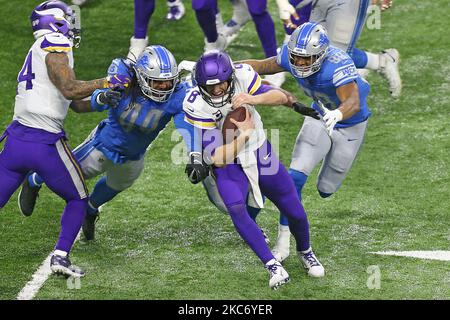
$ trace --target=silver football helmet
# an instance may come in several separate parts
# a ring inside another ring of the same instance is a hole
[[[304,78],[309,76],[320,70],[322,63],[324,60],[329,47],[329,41],[326,30],[324,27],[317,23],[308,22],[298,27],[291,35],[288,43],[289,61],[291,67],[298,77]],[[297,66],[295,62],[298,57],[309,59],[309,64],[305,66]]]
[[[178,77],[179,73],[176,61],[172,53],[163,46],[156,45],[146,47],[145,49],[138,58],[134,67],[137,77],[138,83],[141,89],[142,93],[152,100],[159,102],[164,102],[168,100],[178,84]],[[157,89],[156,86],[158,81],[170,81],[171,85],[169,89]]]

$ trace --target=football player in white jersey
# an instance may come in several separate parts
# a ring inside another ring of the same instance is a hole
[[[285,105],[293,107],[293,100],[284,92],[261,83],[261,78],[249,65],[243,64],[234,65],[226,53],[218,51],[210,51],[202,55],[195,65],[194,76],[197,86],[187,92],[183,108],[186,114],[185,120],[201,130],[203,155],[198,154],[196,163],[200,166],[211,165],[219,193],[238,233],[255,253],[267,269],[270,275],[269,286],[274,289],[289,281],[289,276],[284,268],[274,257],[267,245],[260,229],[250,217],[247,210],[247,204],[259,208],[263,207],[263,195],[270,199],[289,220],[289,225],[297,243],[297,249],[300,261],[311,277],[324,277],[324,269],[310,248],[308,220],[297,194],[292,180],[266,138],[260,116],[253,105]],[[244,105],[246,109],[246,118],[243,122],[230,121],[238,127],[239,135],[232,140],[222,141],[222,127],[227,114],[233,109]],[[187,172],[192,182],[193,170],[188,167]],[[317,115],[314,111],[310,113],[301,111],[310,115]]]
[[[5,140],[4,148],[0,154],[0,209],[6,204],[11,196],[31,171],[39,172],[50,189],[64,199],[67,203],[61,219],[61,231],[51,261],[51,271],[69,276],[80,277],[84,275],[83,271],[72,265],[69,259],[69,253],[83,221],[86,211],[88,193],[79,167],[67,143],[63,125],[69,106],[77,112],[91,112],[90,101],[81,100],[97,89],[109,86],[109,80],[105,78],[89,81],[77,81],[73,69],[72,46],[78,46],[79,39],[79,31],[75,26],[76,15],[68,5],[60,1],[45,1],[35,8],[30,17],[34,36],[36,40],[28,52],[23,66],[18,75],[18,84],[13,121],[0,138],[0,142]],[[116,98],[118,92],[107,90],[99,99],[110,102]]]

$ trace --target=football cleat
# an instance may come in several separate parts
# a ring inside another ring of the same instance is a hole
[[[284,83],[286,78],[285,73],[286,72],[281,72],[274,74],[265,76],[264,79],[265,80],[270,83],[270,85],[274,86],[275,87],[281,88],[282,84]]]
[[[214,50],[224,51],[228,44],[226,37],[223,34],[219,33],[218,32],[218,37],[216,41],[214,42],[209,43],[205,37],[205,43],[204,50],[205,52],[209,51]]]
[[[144,39],[140,39],[136,38],[133,35],[130,40],[130,46],[129,51],[127,55],[127,59],[132,60],[130,61],[136,62],[139,56],[144,50],[147,47],[148,43],[148,36]]]
[[[277,260],[277,261],[281,262],[283,261],[289,256],[290,252],[290,234],[291,234],[288,226],[280,225],[279,224],[278,232],[278,236],[276,244],[272,250],[272,253]]]
[[[35,187],[31,187],[29,183],[29,176],[33,173],[29,173],[22,184],[22,186],[18,196],[18,203],[19,209],[24,216],[31,216],[34,210],[35,205],[38,197],[41,186]]]
[[[185,8],[181,0],[176,0],[178,1],[170,2],[168,0],[167,4],[169,8],[169,10],[166,16],[166,19],[172,21],[180,20],[184,15],[185,13]]]
[[[273,259],[266,263],[265,268],[268,270],[270,278],[269,281],[269,287],[274,290],[276,290],[281,286],[286,283],[290,281],[289,275],[282,265],[277,260]]]
[[[87,213],[82,226],[82,231],[87,241],[90,241],[95,239],[95,225],[99,218],[98,212],[97,214],[93,214]]]
[[[298,254],[300,261],[303,266],[307,271],[308,275],[312,277],[322,277],[325,275],[325,271],[323,267],[315,255],[311,248],[305,252],[298,252]]]
[[[53,273],[57,275],[62,275],[68,277],[73,277],[78,278],[83,277],[85,276],[85,272],[78,267],[74,265],[72,265],[68,256],[64,257],[55,253],[51,258],[50,265],[50,267]]]
[[[235,36],[243,27],[247,22],[251,20],[251,16],[246,5],[245,1],[241,0],[232,0],[233,11],[233,15],[231,19],[225,24],[222,30],[223,34],[227,37]]]
[[[397,49],[385,49],[380,55],[380,72],[387,80],[389,84],[389,89],[392,97],[396,98],[400,96],[402,88],[402,84],[401,79],[398,68],[400,60],[400,56]]]

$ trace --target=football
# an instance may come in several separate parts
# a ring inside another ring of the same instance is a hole
[[[223,123],[222,130],[222,134],[224,143],[228,143],[232,141],[236,136],[237,132],[237,126],[230,121],[230,119],[234,119],[236,121],[241,122],[245,120],[246,118],[246,108],[244,107],[238,107],[228,113]]]

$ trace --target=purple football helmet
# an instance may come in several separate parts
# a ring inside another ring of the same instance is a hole
[[[195,80],[198,86],[203,99],[210,105],[216,108],[220,108],[230,102],[235,90],[234,75],[234,67],[230,57],[224,52],[213,50],[205,53],[200,57],[195,66],[194,72],[195,76]],[[221,97],[213,97],[208,93],[207,86],[214,85],[223,82],[228,82],[228,89]]]
[[[33,11],[30,17],[34,37],[36,39],[47,33],[56,32],[60,33],[72,40],[75,47],[78,47],[81,39],[81,32],[77,16],[70,6],[61,1],[52,0],[50,1],[46,1],[38,5]]]

